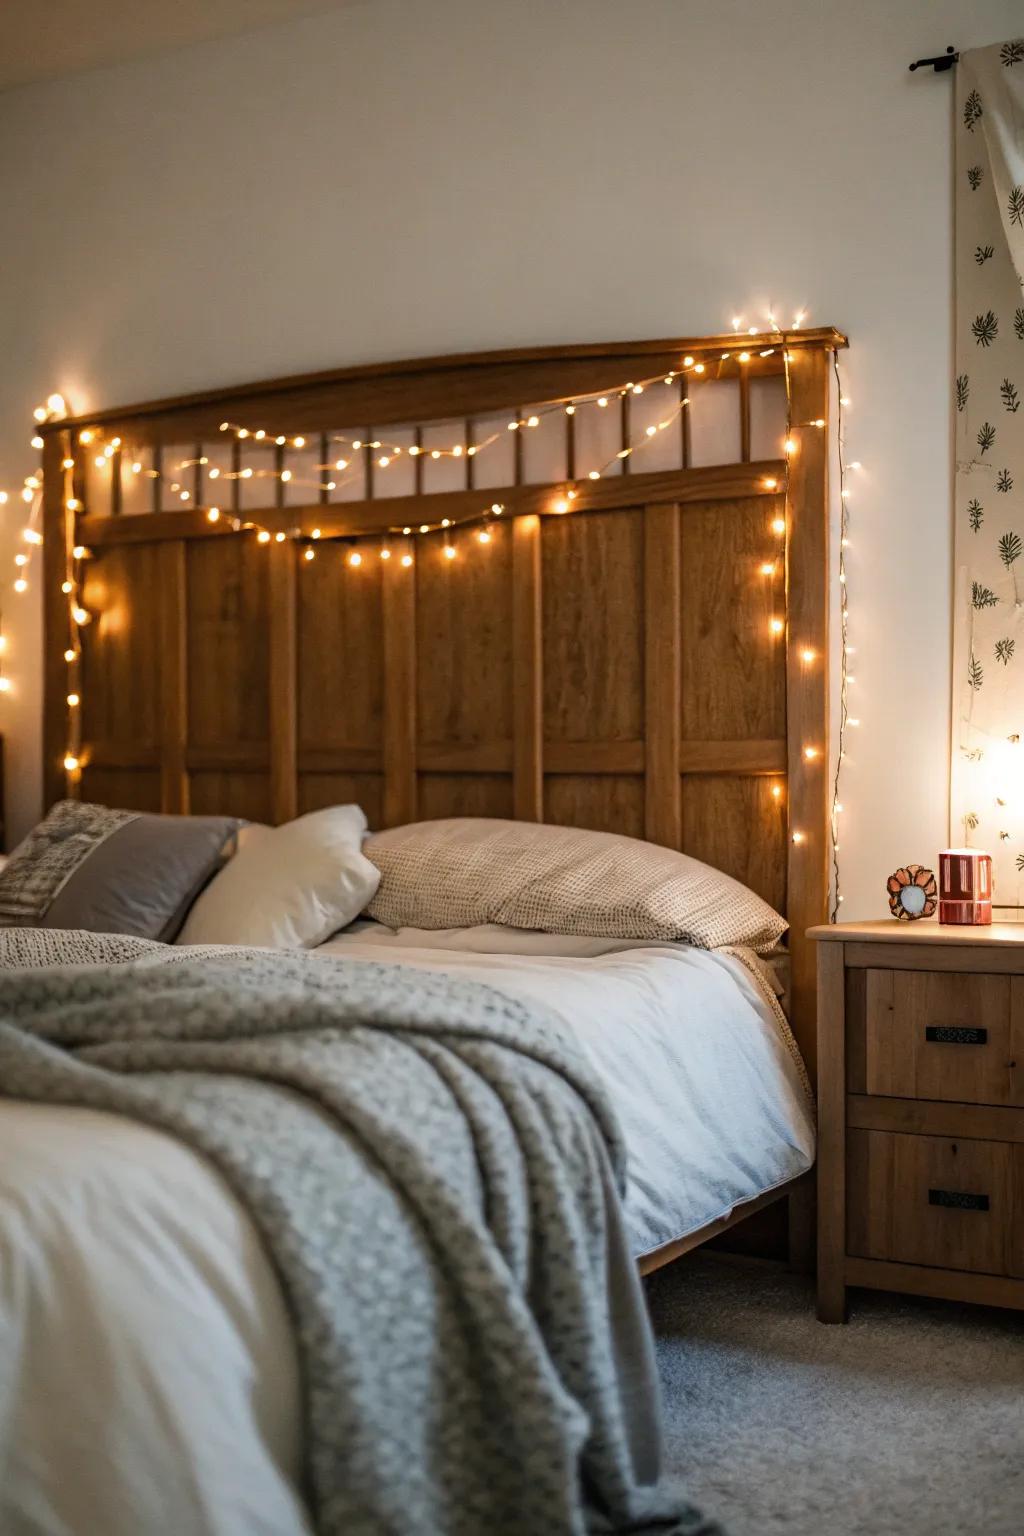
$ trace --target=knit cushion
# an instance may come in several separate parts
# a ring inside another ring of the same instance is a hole
[[[703,948],[740,944],[767,953],[787,928],[784,919],[748,888],[719,871],[679,852],[624,836],[553,825],[488,819],[455,818],[401,826],[370,837],[363,853],[382,872],[379,888],[366,910],[368,915],[391,927],[445,928],[491,923],[564,934],[630,939],[681,940]]]

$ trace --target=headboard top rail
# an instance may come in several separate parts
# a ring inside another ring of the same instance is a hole
[[[570,372],[575,363],[579,377],[596,377],[605,362],[613,366],[603,383],[616,384],[624,360],[676,360],[690,353],[732,363],[721,372],[728,375],[739,371],[735,358],[740,351],[750,351],[751,372],[781,370],[780,351],[846,347],[846,335],[832,326],[785,331],[768,331],[755,334],[731,332],[701,337],[661,338],[633,341],[542,346],[375,362],[205,390],[99,410],[40,425],[40,434],[81,427],[131,425],[140,430],[145,422],[163,418],[177,430],[200,430],[229,408],[274,409],[277,414],[292,404],[299,412],[338,393],[343,401],[360,393],[370,418],[382,425],[407,420],[401,409],[425,386],[428,397],[448,394],[454,403],[459,376],[466,375],[469,387],[477,375],[477,408],[512,403],[507,392],[499,399],[503,379],[510,386],[527,377],[530,365],[541,365],[540,379],[566,373],[566,397],[581,388]],[[406,385],[398,400],[388,401],[387,388],[401,381]],[[486,385],[487,397],[480,393],[480,375],[498,376]],[[759,353],[774,348],[776,362],[760,359]],[[407,417],[425,419],[430,412],[417,410]],[[457,408],[453,403],[446,408],[452,415]],[[294,423],[281,421],[286,430]]]

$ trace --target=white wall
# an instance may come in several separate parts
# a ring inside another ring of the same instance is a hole
[[[906,73],[917,54],[990,42],[1020,32],[1019,0],[635,0],[380,0],[356,8],[0,96],[0,207],[4,216],[0,300],[0,486],[18,482],[30,467],[30,408],[56,387],[80,410],[194,388],[377,358],[518,344],[702,333],[726,328],[737,312],[759,323],[770,299],[784,318],[806,306],[809,322],[848,330],[849,453],[863,462],[849,562],[859,735],[851,741],[843,791],[845,916],[878,914],[885,874],[907,858],[930,862],[946,837],[949,672],[951,264],[949,78]],[[13,690],[2,703],[12,831],[20,835],[38,812],[39,593],[19,597],[3,592]],[[9,506],[0,547],[0,573],[6,581],[21,519]]]

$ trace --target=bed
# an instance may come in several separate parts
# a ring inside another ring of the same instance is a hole
[[[803,1190],[813,1157],[814,985],[805,928],[825,915],[827,892],[827,368],[837,331],[570,347],[376,366],[110,411],[44,425],[45,739],[47,798],[279,823],[323,805],[358,800],[378,828],[442,816],[505,817],[614,831],[687,852],[739,879],[789,918],[790,946],[773,974],[752,956],[668,943],[570,938],[490,928],[422,932],[357,923],[314,952],[317,962],[368,962],[392,973],[481,979],[516,1005],[540,1003],[559,1017],[610,1096],[629,1150],[624,1210],[629,1248],[643,1270],[658,1266],[763,1205]],[[77,1529],[156,1529],[171,1487],[176,1531],[306,1531],[296,1349],[279,1286],[244,1211],[205,1161],[160,1131],[90,1109],[3,1102],[0,1115],[7,1357],[19,1361],[0,1409],[0,1441],[13,1445],[27,1531],[47,1456],[76,1468]],[[69,1316],[91,1391],[59,1413]],[[38,1529],[61,1529],[60,1489],[48,1481]],[[805,1203],[790,1224],[795,1244],[807,1230]]]

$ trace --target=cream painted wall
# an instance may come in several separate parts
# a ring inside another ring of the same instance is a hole
[[[862,461],[849,562],[859,732],[852,740],[843,784],[845,916],[877,914],[887,871],[907,858],[929,862],[946,839],[950,599],[950,462],[947,391],[951,356],[950,79],[906,72],[917,54],[999,40],[1020,31],[1020,0],[515,0],[379,0],[336,13],[0,96],[0,206],[4,217],[0,298],[0,486],[19,482],[33,462],[27,443],[31,406],[57,387],[80,409],[233,381],[390,356],[508,345],[716,331],[738,313],[759,322],[768,303],[848,330],[849,455]],[[15,596],[2,586],[13,690],[2,702],[12,831],[19,836],[37,815],[39,787],[39,592]],[[11,573],[20,512],[8,506],[0,540],[0,572]]]

